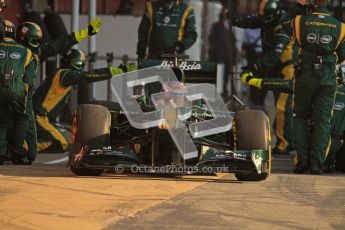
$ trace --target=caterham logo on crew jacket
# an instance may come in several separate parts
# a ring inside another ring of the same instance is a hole
[[[334,105],[334,109],[339,111],[344,109],[345,105],[343,102],[336,102]]]

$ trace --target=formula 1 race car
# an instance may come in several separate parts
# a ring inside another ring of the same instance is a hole
[[[111,170],[125,172],[137,172],[150,173],[181,174],[209,173],[220,172],[235,173],[236,178],[241,181],[260,181],[267,178],[271,170],[271,146],[269,118],[263,110],[243,107],[234,112],[229,112],[218,93],[212,91],[213,85],[207,84],[186,85],[180,82],[199,81],[197,77],[192,80],[188,79],[188,72],[192,72],[196,76],[206,76],[215,75],[216,69],[213,63],[179,61],[175,56],[169,66],[163,66],[168,62],[159,60],[163,65],[131,72],[112,79],[112,89],[118,102],[98,102],[94,104],[84,104],[79,106],[74,116],[69,161],[69,167],[75,175],[99,176],[106,170]],[[150,84],[156,84],[160,81],[159,90],[148,90]],[[184,73],[183,68],[189,68]],[[158,64],[154,61],[152,65]]]

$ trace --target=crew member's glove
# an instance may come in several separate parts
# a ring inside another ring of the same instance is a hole
[[[103,22],[101,18],[95,18],[95,19],[91,21],[90,25],[88,27],[88,35],[90,36],[94,35],[99,32],[99,28],[100,28]]]
[[[135,64],[133,63],[130,63],[126,64],[122,64],[118,66],[120,67],[110,67],[109,69],[111,73],[112,76],[114,77],[114,76],[128,72],[134,71],[138,69],[137,68]]]
[[[133,63],[130,63],[126,64],[122,64],[119,66],[120,70],[121,68],[123,72],[129,72],[137,70],[137,66]]]
[[[254,75],[252,76],[263,76],[264,74],[260,69],[258,64],[252,64],[254,65],[247,66],[240,68],[243,70],[243,74],[245,72],[250,72]]]
[[[113,77],[120,74],[123,74],[124,72],[121,68],[115,67],[109,67],[110,72],[112,76]]]
[[[95,19],[91,21],[90,25],[86,29],[82,29],[82,30],[78,32],[74,32],[75,38],[77,41],[79,43],[87,38],[89,37],[87,36],[92,36],[99,32],[99,29],[102,24],[102,19],[100,18],[95,18]]]
[[[241,75],[241,80],[243,84],[245,84],[256,87],[261,89],[262,87],[262,79],[258,78],[254,78],[254,76],[252,72],[243,72]]]
[[[243,84],[247,84],[249,81],[249,80],[253,78],[253,73],[249,71],[246,71],[242,73],[241,76],[241,80]]]

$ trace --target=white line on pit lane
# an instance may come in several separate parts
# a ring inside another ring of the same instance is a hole
[[[51,165],[60,163],[68,161],[68,156],[64,157],[63,158],[51,161],[45,162],[44,165]]]

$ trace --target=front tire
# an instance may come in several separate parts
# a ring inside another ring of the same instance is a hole
[[[236,149],[241,150],[264,150],[269,152],[269,158],[267,162],[263,162],[262,171],[260,174],[258,172],[240,173],[236,173],[235,176],[239,181],[261,181],[267,179],[271,171],[271,164],[270,125],[268,116],[263,111],[259,110],[249,109],[237,111],[234,118],[235,126],[235,143]]]
[[[73,142],[70,149],[69,160],[70,158],[70,168],[73,173],[79,176],[99,176],[105,171],[102,169],[92,169],[84,167],[81,162],[83,157],[82,147],[87,145],[93,147],[101,148],[108,145],[110,132],[110,128],[111,116],[109,110],[105,107],[99,105],[85,104],[79,106],[73,122],[72,137]],[[81,158],[76,162],[76,155],[81,154],[81,155],[77,157]]]

